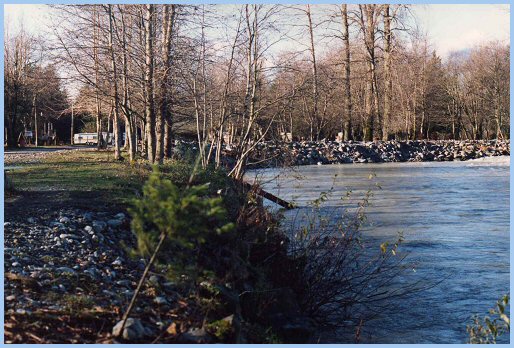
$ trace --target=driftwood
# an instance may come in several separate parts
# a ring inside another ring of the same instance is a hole
[[[247,182],[243,182],[245,188],[246,188],[253,191],[258,195],[271,201],[289,210],[295,208],[294,204],[286,201],[276,196],[275,195],[264,190],[258,186],[257,185],[253,185]]]

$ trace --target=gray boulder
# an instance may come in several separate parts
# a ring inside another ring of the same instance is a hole
[[[128,318],[125,325],[123,329],[123,333],[121,333],[122,326],[124,321],[119,321],[113,328],[112,332],[113,336],[117,337],[121,337],[127,340],[138,340],[144,337],[146,333],[145,329],[143,325],[139,319],[132,318]]]

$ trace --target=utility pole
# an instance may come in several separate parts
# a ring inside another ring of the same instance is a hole
[[[35,95],[33,99],[34,111],[34,144],[37,148],[38,144],[38,133],[37,116],[36,101],[36,97]]]
[[[37,148],[38,144],[38,129],[37,116],[37,112],[35,109],[34,116],[34,127],[35,141],[35,145]]]
[[[70,144],[73,145],[74,145],[74,115],[73,102],[71,105],[71,133]]]

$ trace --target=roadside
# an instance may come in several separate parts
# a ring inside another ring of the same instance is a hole
[[[78,146],[47,146],[43,147],[41,146],[39,147],[9,148],[4,148],[4,165],[7,169],[7,167],[12,164],[29,163],[36,163],[41,161],[51,155],[57,153],[62,153],[68,151],[90,151],[95,149],[94,147]]]

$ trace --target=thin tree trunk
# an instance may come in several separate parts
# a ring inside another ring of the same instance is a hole
[[[316,133],[316,140],[319,140],[321,129],[321,124],[319,123],[318,108],[318,101],[319,97],[318,86],[318,76],[316,58],[314,40],[313,27],[311,13],[310,5],[308,3],[307,6],[306,12],[308,19],[308,26],[310,42],[311,63],[312,63],[311,69],[312,77],[313,106],[311,119],[314,124],[315,125],[311,125],[311,129]],[[311,130],[311,141],[313,141],[313,135]]]
[[[98,24],[99,18],[98,11],[95,5],[93,15],[93,26],[94,24],[93,33],[93,50],[95,70],[95,92],[96,114],[96,119],[97,141],[97,148],[98,150],[102,148],[102,127],[101,110],[99,94],[99,69],[98,46]]]
[[[147,155],[150,163],[155,163],[155,158],[156,147],[155,140],[155,115],[153,81],[153,65],[154,61],[153,52],[153,27],[154,5],[150,4],[145,4],[145,79],[144,77],[145,85],[145,89],[146,101],[145,105],[146,113],[146,125]]]
[[[343,31],[344,53],[344,71],[345,105],[345,115],[343,123],[343,140],[347,141],[351,139],[352,106],[351,85],[351,65],[350,67],[351,59],[350,53],[349,32],[348,13],[346,4],[342,4],[341,8],[343,23]]]
[[[112,5],[110,4],[106,6],[108,6],[109,21],[109,47],[111,59],[111,66],[113,74],[114,98],[114,107],[113,124],[113,128],[115,132],[114,155],[114,160],[121,160],[120,146],[122,139],[122,135],[119,122],[119,104],[118,77],[117,70],[116,61],[114,53],[113,38],[113,33],[114,29],[113,24],[113,20]]]
[[[175,5],[164,5],[163,22],[163,35],[162,50],[163,72],[162,70],[160,85],[159,110],[156,121],[156,159],[160,165],[163,163],[164,155],[164,149],[165,125],[170,126],[171,120],[169,110],[169,101],[167,85],[171,63],[171,41],[173,24],[175,16]],[[170,136],[168,128],[168,138]]]
[[[382,135],[382,139],[386,141],[389,140],[390,133],[389,129],[390,121],[390,115],[392,103],[392,85],[391,62],[392,59],[391,54],[391,26],[390,5],[385,3],[384,8],[384,34],[385,38],[384,57],[384,72],[385,78],[384,101],[383,122]]]
[[[364,140],[369,141],[373,140],[374,127],[374,123],[376,115],[376,107],[375,103],[376,99],[375,86],[375,81],[376,77],[375,70],[376,65],[375,50],[375,40],[374,5],[368,5],[359,5],[360,13],[361,26],[364,32],[364,39],[367,56],[367,73],[365,93],[365,120],[363,132]]]

